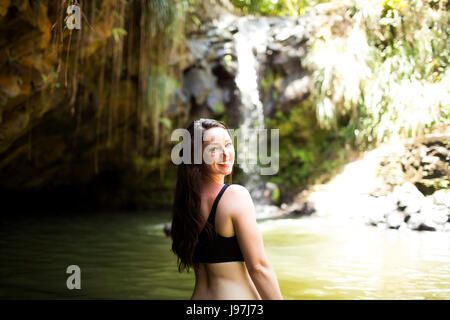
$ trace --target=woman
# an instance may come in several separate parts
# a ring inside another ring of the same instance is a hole
[[[276,275],[265,254],[263,240],[257,226],[254,206],[247,188],[237,184],[224,183],[224,177],[228,175],[230,183],[235,154],[233,143],[228,127],[224,123],[210,119],[200,119],[192,123],[188,128],[191,137],[194,137],[194,130],[201,132],[203,157],[200,164],[194,164],[194,142],[191,138],[191,164],[181,163],[178,168],[178,174],[174,200],[171,233],[173,242],[172,250],[178,257],[178,266],[179,272],[193,267],[195,271],[195,286],[191,299],[251,300],[256,299],[282,299]]]

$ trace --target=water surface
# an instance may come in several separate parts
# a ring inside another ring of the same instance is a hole
[[[122,213],[103,213],[37,216],[17,219],[3,218],[0,228],[0,299],[189,299],[194,285],[194,272],[181,274],[177,272],[176,258],[170,250],[170,240],[162,231],[164,225],[169,219],[169,212],[154,212]],[[342,221],[330,218],[309,217],[300,219],[258,221],[258,225],[263,234],[266,252],[278,276],[282,293],[285,299],[450,299],[450,274],[449,233],[388,230],[365,226],[357,221]],[[66,281],[69,276],[66,272],[68,265],[78,265],[81,270],[81,290],[67,290]]]

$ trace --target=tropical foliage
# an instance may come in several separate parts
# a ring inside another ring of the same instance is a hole
[[[348,118],[347,126],[353,130],[355,143],[363,148],[391,139],[416,136],[435,124],[449,124],[450,114],[448,54],[450,46],[448,35],[448,14],[445,1],[392,0],[374,1],[356,1],[336,2],[332,14],[336,15],[336,9],[345,20],[321,27],[318,38],[311,42],[311,49],[304,65],[313,70],[315,85],[313,92],[317,109],[317,117],[322,127],[337,129],[338,118]],[[345,25],[343,33],[339,26]]]
[[[362,1],[335,1],[323,9],[329,16],[325,24],[321,25],[309,43],[309,50],[302,66],[312,72],[313,86],[310,97],[301,104],[294,107],[287,113],[277,112],[274,118],[267,122],[267,126],[280,129],[280,174],[270,180],[282,186],[282,195],[301,185],[306,185],[315,180],[321,182],[334,174],[351,156],[350,150],[367,150],[384,141],[417,136],[434,127],[450,125],[450,108],[448,54],[450,47],[448,36],[448,1],[388,0]],[[263,87],[268,80],[264,78]]]
[[[296,16],[304,14],[307,8],[315,5],[320,3],[329,2],[329,0],[230,0],[236,8],[243,13],[258,14],[266,16]]]

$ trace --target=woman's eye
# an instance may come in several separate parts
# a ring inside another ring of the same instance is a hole
[[[210,152],[214,152],[217,148],[218,149],[217,147],[212,147],[211,149],[210,147]],[[232,146],[232,143],[229,143],[225,146]]]

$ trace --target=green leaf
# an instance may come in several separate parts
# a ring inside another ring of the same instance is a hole
[[[115,41],[118,42],[120,41],[120,37],[122,36],[126,36],[127,35],[127,31],[125,29],[121,28],[113,28],[112,30],[112,34]]]
[[[223,113],[224,111],[224,106],[219,102],[215,102],[213,108],[214,112],[218,114]]]
[[[163,117],[161,118],[160,119],[160,123],[162,123],[169,131],[172,127],[172,121],[170,119]]]
[[[272,194],[271,198],[272,202],[276,203],[279,199],[280,195],[280,192],[278,187],[276,187]]]

